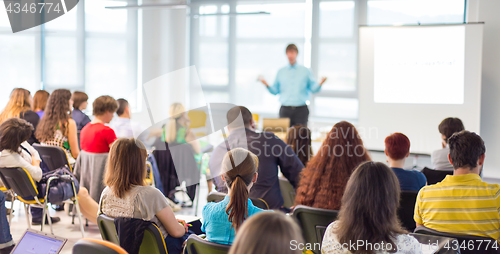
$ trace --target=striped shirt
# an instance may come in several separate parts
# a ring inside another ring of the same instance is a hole
[[[482,181],[479,175],[473,173],[465,175],[449,175],[441,182],[434,185],[423,187],[420,191],[417,198],[414,217],[415,222],[424,226],[438,231],[466,235],[474,235],[493,238],[499,241],[500,235],[500,185],[496,184],[489,184]]]

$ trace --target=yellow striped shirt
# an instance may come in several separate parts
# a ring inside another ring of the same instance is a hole
[[[442,182],[432,185],[423,187],[419,192],[415,208],[414,218],[415,222],[424,226],[438,231],[466,235],[474,235],[493,238],[498,241],[500,237],[500,185],[496,184],[489,184],[482,181],[479,175],[473,173],[465,175],[448,175]]]

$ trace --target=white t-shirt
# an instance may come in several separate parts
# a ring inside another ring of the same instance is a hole
[[[31,176],[33,180],[37,182],[41,180],[43,172],[40,167],[32,166],[32,158],[30,152],[36,159],[42,161],[38,153],[29,143],[25,141],[20,145],[27,149],[29,153],[24,150],[25,149],[19,148],[21,149],[20,153],[15,152],[7,149],[3,150],[0,155],[0,167],[20,167],[25,169]]]
[[[335,230],[337,227],[337,222],[332,222],[328,227],[325,232],[322,244],[321,249],[322,254],[350,254],[349,247],[345,243],[343,247],[338,241],[336,233],[335,235]],[[398,246],[398,251],[394,254],[421,254],[422,252],[420,243],[413,237],[407,234],[402,234],[397,236],[396,240],[393,242]],[[385,245],[381,245],[373,244],[372,250],[375,250],[375,253],[380,254],[390,254],[386,251],[388,247],[380,247]],[[356,241],[353,246],[356,248]],[[366,243],[362,243],[367,246]]]
[[[437,150],[433,151],[431,155],[431,162],[433,169],[440,170],[447,170],[452,171],[454,170],[453,165],[449,162],[448,157],[450,150],[448,146],[447,147]]]

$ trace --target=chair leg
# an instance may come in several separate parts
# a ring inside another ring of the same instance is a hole
[[[13,214],[14,208],[15,195],[12,191],[11,193],[11,197],[12,195],[11,202],[11,212],[9,216],[9,225],[11,225],[11,222]]]
[[[31,229],[30,213],[30,206],[28,204],[24,204],[26,216],[28,228]]]
[[[82,234],[82,238],[85,238],[83,223],[83,220],[79,205],[77,196],[75,194],[75,198],[74,205],[76,208],[76,209],[78,216],[80,224],[80,229]],[[74,222],[74,214],[73,216],[73,224]]]

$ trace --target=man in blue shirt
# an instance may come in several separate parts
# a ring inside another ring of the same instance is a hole
[[[280,94],[280,101],[282,105],[279,114],[280,118],[290,118],[290,127],[298,124],[307,125],[309,113],[307,102],[309,101],[310,93],[316,93],[320,91],[321,87],[326,80],[325,76],[321,79],[320,83],[316,82],[310,70],[304,66],[297,64],[296,59],[298,54],[298,50],[297,46],[293,44],[289,44],[286,49],[286,54],[290,64],[280,69],[277,74],[274,84],[270,86],[263,78],[259,80],[268,88],[269,92],[275,95]]]
[[[394,133],[385,138],[385,153],[387,157],[387,161],[399,180],[400,187],[402,191],[418,191],[427,184],[427,180],[424,174],[416,170],[409,170],[403,169],[406,159],[409,155],[410,145],[410,141],[407,136],[401,133]]]

